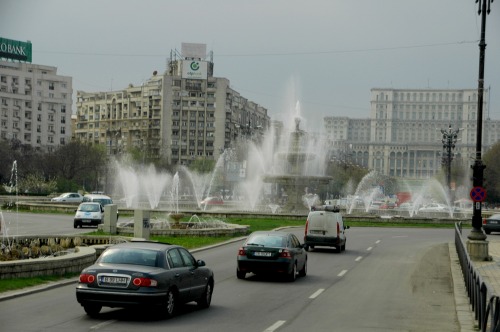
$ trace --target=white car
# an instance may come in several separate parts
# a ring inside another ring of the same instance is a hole
[[[80,204],[76,212],[74,219],[74,228],[85,226],[96,226],[103,223],[104,219],[104,208],[100,203],[96,202],[86,202]]]
[[[443,204],[436,203],[432,203],[422,207],[417,211],[420,212],[448,212],[450,211],[449,207]]]
[[[83,201],[83,197],[81,194],[77,193],[73,193],[69,192],[70,193],[64,193],[59,196],[55,197],[50,200],[53,202],[75,202],[80,203]]]

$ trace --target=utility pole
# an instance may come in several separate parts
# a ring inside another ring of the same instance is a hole
[[[492,0],[477,0],[474,2],[478,3],[478,15],[481,15],[481,35],[479,45],[480,52],[479,63],[478,94],[477,138],[476,139],[476,153],[474,165],[472,165],[473,173],[473,188],[483,188],[483,173],[485,166],[482,161],[481,157],[482,141],[483,100],[484,88],[485,49],[486,49],[485,35],[486,25],[486,15],[490,13],[490,8]],[[471,258],[478,260],[484,260],[488,259],[488,242],[484,240],[487,238],[482,229],[481,201],[476,201],[473,205],[472,229],[468,237],[468,245]]]

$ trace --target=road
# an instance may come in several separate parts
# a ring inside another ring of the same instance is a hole
[[[97,229],[94,227],[74,229],[73,224],[74,214],[41,214],[6,211],[0,212],[3,217],[7,232],[6,234],[4,229],[4,235],[7,234],[10,236],[21,235],[66,235],[83,233],[87,233]],[[77,206],[75,206],[76,211]]]
[[[216,280],[212,305],[208,310],[198,310],[194,304],[187,305],[177,317],[169,320],[149,315],[146,311],[141,312],[104,308],[98,318],[89,318],[76,301],[74,284],[5,301],[0,303],[0,319],[3,331],[107,331],[156,331],[161,328],[173,331],[267,331],[459,331],[453,295],[448,248],[448,242],[453,241],[453,229],[358,228],[353,226],[348,232],[347,250],[339,255],[330,249],[316,250],[309,253],[308,275],[292,283],[269,277],[247,276],[247,280],[238,280],[235,275],[237,250],[241,242],[196,252],[194,257],[205,260],[214,271]],[[301,238],[303,229],[292,229]]]

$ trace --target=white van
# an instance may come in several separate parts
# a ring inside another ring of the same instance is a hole
[[[336,252],[340,252],[345,250],[346,242],[345,229],[349,229],[349,226],[344,227],[342,216],[339,211],[339,208],[331,205],[325,205],[321,206],[313,206],[308,215],[305,227],[304,246],[306,250],[313,249],[317,246],[322,246],[335,247]]]

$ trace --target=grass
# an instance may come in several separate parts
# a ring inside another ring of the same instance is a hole
[[[230,218],[224,221],[234,224],[248,225],[250,232],[265,230],[270,230],[282,227],[304,226],[306,220],[276,219],[272,218],[266,219],[254,219]],[[189,249],[193,249],[207,246],[227,241],[233,238],[229,236],[213,237],[199,237],[181,236],[177,237],[169,236],[151,236],[151,240],[162,242],[178,244]],[[439,224],[435,223],[403,222],[360,220],[351,220],[344,218],[345,224],[351,227],[407,227],[430,228],[454,228],[454,223]],[[55,276],[28,278],[8,279],[0,280],[0,292],[10,291],[35,286],[54,281],[75,277],[77,275],[66,275],[64,276]],[[110,236],[109,234],[98,231],[87,233],[85,235],[104,236]],[[470,225],[463,225],[464,228],[470,228]]]
[[[75,277],[79,274],[66,274],[68,275],[56,276],[44,276],[27,278],[5,279],[0,280],[0,293],[9,291],[18,290],[24,288],[36,286],[52,282]]]

